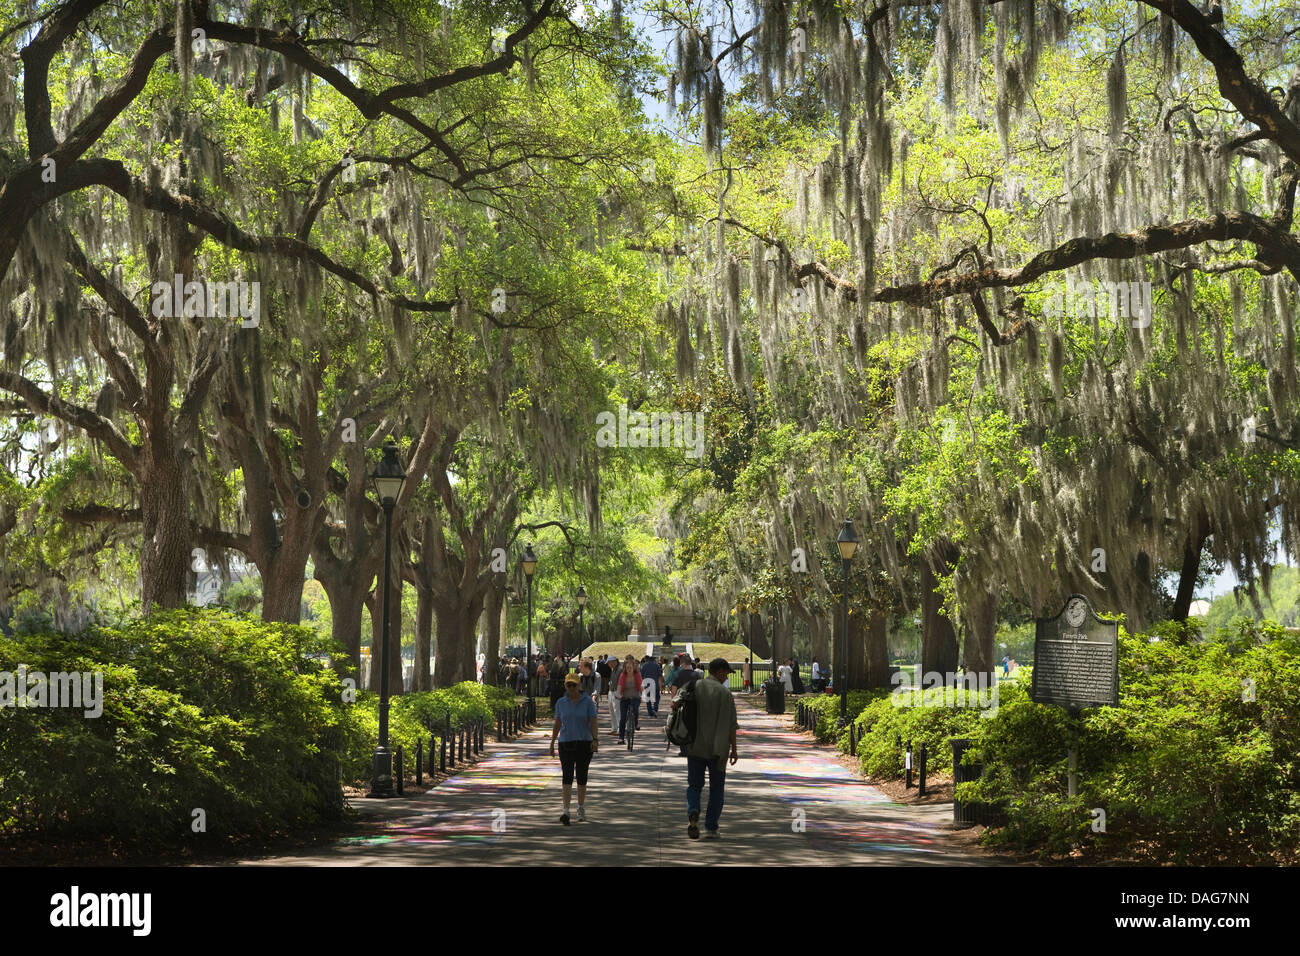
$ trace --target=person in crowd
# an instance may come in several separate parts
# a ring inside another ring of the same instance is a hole
[[[654,717],[658,715],[659,704],[663,680],[663,668],[661,663],[648,655],[639,669],[644,682],[648,682],[648,686],[643,689],[649,692],[645,698],[647,717]]]
[[[590,697],[594,705],[598,703],[602,687],[600,674],[595,669],[590,659],[586,659],[581,662],[579,672],[580,685],[583,693]]]
[[[791,670],[791,682],[794,694],[801,695],[805,693],[805,688],[801,677],[799,661],[793,658],[790,660]]]
[[[625,660],[617,682],[617,689],[620,708],[619,743],[625,742],[627,725],[630,721],[633,728],[637,730],[637,719],[641,697],[642,678],[635,659],[630,653]]]
[[[815,657],[811,666],[811,682],[812,688],[815,693],[821,693],[823,690],[823,684],[821,678],[821,670],[819,661]]]
[[[598,750],[598,721],[594,703],[591,698],[582,693],[580,678],[575,673],[565,677],[565,694],[556,703],[554,712],[555,716],[550,747],[550,757],[556,756],[556,743],[558,737],[562,776],[562,791],[563,811],[559,822],[567,826],[570,822],[571,788],[576,775],[578,804],[577,817],[579,822],[586,821],[585,801],[589,767],[592,757]]]
[[[735,702],[727,685],[732,666],[724,659],[716,658],[709,663],[709,676],[696,682],[693,690],[697,703],[695,736],[688,749],[687,766],[687,792],[688,838],[698,840],[700,808],[706,769],[708,773],[709,796],[705,815],[705,839],[720,838],[719,825],[724,802],[725,776],[727,764],[734,765],[738,759],[737,740],[738,720]]]
[[[676,688],[674,682],[679,671],[679,657],[674,657],[665,672],[664,679],[665,687],[666,691],[670,698],[674,696],[676,692]]]
[[[607,686],[607,700],[610,712],[611,734],[618,734],[620,711],[618,692],[618,677],[621,670],[614,655],[609,655],[607,662],[610,670],[610,680]]]
[[[790,661],[788,660],[780,666],[777,671],[777,677],[781,682],[787,694],[793,693],[793,685],[791,677],[791,670]]]
[[[748,659],[742,662],[742,678],[743,688],[747,693],[751,688],[751,666]]]

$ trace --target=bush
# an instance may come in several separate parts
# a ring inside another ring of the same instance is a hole
[[[915,761],[923,744],[927,749],[927,766],[945,771],[952,766],[951,737],[979,740],[996,711],[988,706],[988,696],[964,689],[901,689],[872,701],[856,720],[859,739],[857,752],[865,775],[878,777],[898,777],[904,773],[903,749],[897,741],[912,742]],[[998,684],[998,707],[1026,696],[1028,683],[1008,682]]]
[[[1169,627],[1134,637],[1120,629],[1120,706],[1088,710],[1075,722],[1060,709],[1019,698],[1003,703],[977,743],[986,768],[983,780],[960,787],[959,798],[1003,803],[1009,823],[990,839],[1045,855],[1066,853],[1077,844],[1089,851],[1119,850],[1177,863],[1293,861],[1300,848],[1300,731],[1300,643],[1277,627],[1237,625],[1202,642],[1190,627]],[[1066,754],[1071,724],[1077,725],[1079,793],[1074,801],[1066,798]],[[1092,832],[1093,808],[1105,810],[1107,833]]]
[[[405,768],[414,776],[414,755],[418,741],[423,741],[426,747],[430,746],[430,732],[440,739],[448,714],[454,729],[474,718],[482,718],[494,729],[496,711],[515,705],[515,695],[508,690],[467,681],[439,690],[406,694],[390,698],[389,723],[389,747],[394,750],[400,744],[405,750]],[[369,780],[373,770],[373,756],[378,737],[378,695],[370,692],[360,692],[354,709],[355,713],[343,760],[343,777],[350,782]]]
[[[338,677],[311,656],[331,649],[307,627],[242,620],[224,611],[185,609],[165,612],[119,627],[98,627],[77,635],[42,633],[0,639],[0,670],[103,672],[103,715],[93,720],[76,708],[0,707],[0,834],[34,833],[118,838],[138,848],[194,838],[192,810],[204,809],[208,835],[235,838],[269,834],[342,815],[338,756],[352,724]]]
[[[825,741],[837,739],[836,727],[840,716],[840,698],[838,694],[823,694],[801,698],[805,703],[816,711],[816,736],[818,740]],[[850,720],[857,716],[868,703],[882,692],[876,691],[852,691],[848,692],[846,701],[847,713]],[[845,733],[844,740],[848,739]]]

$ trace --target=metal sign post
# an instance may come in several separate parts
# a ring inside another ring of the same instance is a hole
[[[1074,594],[1069,597],[1064,608],[1055,618],[1037,619],[1031,699],[1063,707],[1071,717],[1067,753],[1067,778],[1068,796],[1073,797],[1077,795],[1078,737],[1078,717],[1084,707],[1118,706],[1118,621],[1099,619],[1085,596]]]

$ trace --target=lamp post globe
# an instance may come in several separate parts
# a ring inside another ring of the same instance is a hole
[[[385,517],[385,538],[381,642],[379,658],[380,676],[379,737],[374,757],[371,790],[366,796],[374,798],[396,797],[392,772],[392,755],[388,745],[389,713],[389,650],[391,642],[390,621],[391,530],[393,509],[402,492],[406,478],[404,468],[397,454],[397,445],[391,440],[385,444],[383,458],[370,477]]]
[[[845,519],[836,540],[841,559],[842,569],[842,593],[841,652],[837,654],[836,681],[840,695],[840,711],[839,724],[841,728],[848,724],[847,709],[847,672],[848,638],[847,628],[849,567],[858,545],[859,541],[851,520]]]

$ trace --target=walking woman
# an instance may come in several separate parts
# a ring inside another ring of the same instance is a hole
[[[634,657],[629,654],[624,661],[617,683],[617,688],[620,705],[619,743],[625,742],[627,724],[630,718],[634,730],[636,729],[639,712],[642,678]]]
[[[561,762],[563,811],[559,821],[566,826],[570,824],[571,787],[576,775],[578,800],[577,817],[579,822],[585,821],[585,799],[589,765],[592,757],[598,750],[598,723],[595,705],[591,697],[583,693],[578,675],[570,674],[565,677],[565,695],[557,701],[554,710],[555,717],[550,748],[550,756],[556,756],[556,738],[559,737],[559,757]]]

